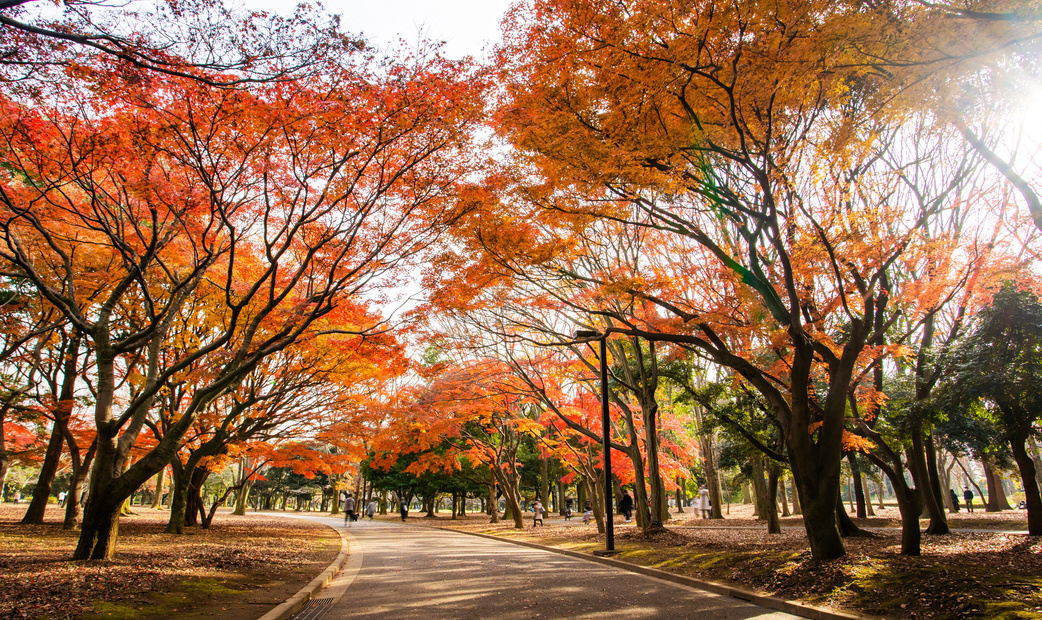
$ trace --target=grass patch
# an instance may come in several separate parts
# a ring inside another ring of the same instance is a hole
[[[245,594],[248,590],[235,589],[229,587],[224,583],[213,578],[203,578],[198,580],[186,581],[181,584],[181,589],[187,593],[195,596],[202,595],[224,595]]]

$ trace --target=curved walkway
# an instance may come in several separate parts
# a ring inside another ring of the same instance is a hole
[[[491,539],[444,530],[377,521],[361,521],[346,528],[352,556],[343,572],[295,617],[301,620],[356,618],[434,619],[445,618],[652,618],[777,619],[797,617],[683,585],[679,585],[589,561]],[[342,529],[343,522],[332,517],[304,517]]]

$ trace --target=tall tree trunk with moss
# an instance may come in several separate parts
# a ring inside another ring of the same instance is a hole
[[[235,502],[232,514],[239,516],[244,516],[247,510],[250,493],[254,484],[253,481],[240,482],[241,486],[235,495]],[[340,514],[339,507],[339,490],[333,492],[331,500],[331,515],[336,516]]]

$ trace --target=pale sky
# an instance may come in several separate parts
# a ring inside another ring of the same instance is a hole
[[[510,5],[510,0],[382,0],[323,0],[322,4],[329,13],[341,15],[341,26],[345,32],[363,34],[375,47],[382,48],[401,39],[414,46],[421,36],[428,39],[445,41],[445,55],[454,58],[470,55],[480,60],[489,54],[500,38],[499,22]],[[297,3],[293,0],[256,0],[245,2],[248,9],[284,13],[291,12]]]

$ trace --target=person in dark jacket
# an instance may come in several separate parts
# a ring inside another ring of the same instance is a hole
[[[625,522],[629,522],[631,518],[633,507],[633,500],[627,491],[624,490],[619,502],[619,510],[625,518]]]
[[[971,490],[965,486],[963,495],[968,512],[974,512],[973,507],[972,501],[974,496]]]
[[[345,524],[349,524],[356,520],[355,511],[356,505],[356,501],[349,492],[344,500]]]
[[[950,493],[950,497],[953,507],[953,512],[959,512],[959,499],[957,495],[953,489],[949,489]]]

